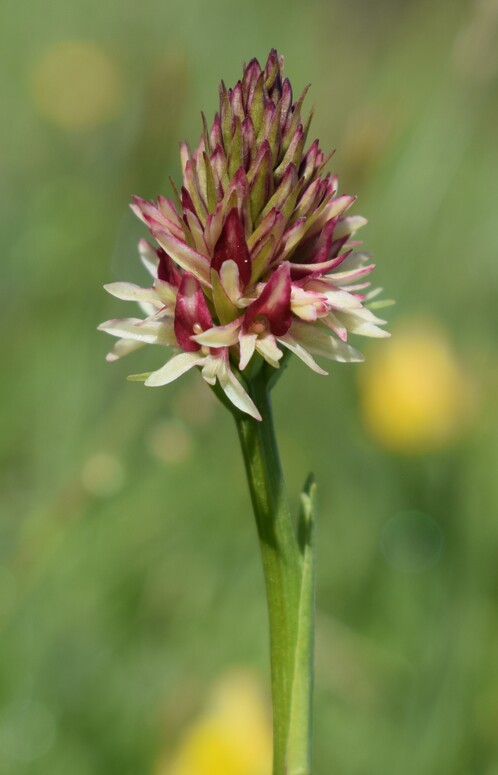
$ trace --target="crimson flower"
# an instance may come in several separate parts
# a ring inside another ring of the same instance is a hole
[[[242,411],[260,420],[259,412],[243,385],[248,367],[256,368],[265,361],[276,370],[285,350],[292,352],[318,374],[327,374],[313,356],[344,362],[362,361],[364,357],[347,342],[349,333],[376,337],[389,336],[381,327],[384,322],[372,313],[370,303],[380,290],[370,291],[367,276],[375,267],[353,236],[367,222],[363,217],[346,215],[356,197],[338,194],[338,178],[323,171],[330,157],[325,157],[316,140],[305,150],[311,117],[303,119],[301,112],[307,89],[294,101],[291,85],[283,73],[283,59],[272,49],[263,69],[255,58],[245,67],[240,81],[231,89],[220,86],[220,106],[210,129],[203,115],[203,134],[194,152],[185,143],[181,145],[183,185],[171,200],[160,195],[155,203],[134,196],[133,211],[146,224],[157,246],[139,242],[140,257],[154,280],[148,289],[120,281],[104,287],[119,299],[138,302],[146,317],[109,320],[98,327],[119,339],[107,359],[113,361],[149,343],[172,347],[176,353],[160,369],[130,379],[143,379],[148,386],[166,385],[193,367],[199,367],[204,379],[213,386],[217,381],[231,402]]]

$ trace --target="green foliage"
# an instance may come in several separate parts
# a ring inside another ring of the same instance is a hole
[[[99,321],[122,313],[121,304],[100,290],[105,281],[146,279],[137,262],[136,242],[146,232],[127,209],[129,195],[169,193],[168,174],[178,181],[177,140],[198,141],[199,111],[213,113],[219,76],[231,83],[245,61],[278,46],[298,87],[312,80],[311,99],[317,107],[312,127],[325,149],[338,149],[329,166],[340,174],[341,191],[357,194],[370,224],[361,233],[378,264],[377,279],[398,302],[388,317],[427,316],[442,326],[473,380],[478,401],[472,427],[458,444],[416,458],[384,452],[368,435],[358,409],[357,375],[365,366],[334,365],[323,381],[293,361],[272,395],[290,493],[297,507],[299,484],[310,469],[319,483],[316,692],[316,773],[350,775],[496,775],[498,698],[497,476],[495,331],[497,116],[496,80],[487,4],[408,2],[268,3],[261,0],[236,8],[225,2],[54,2],[47,5],[19,3],[2,8],[0,81],[5,124],[0,148],[2,365],[0,388],[0,772],[5,775],[128,775],[155,772],[159,755],[173,748],[183,728],[202,705],[208,685],[230,664],[253,664],[268,676],[265,600],[256,537],[235,429],[230,417],[193,374],[174,386],[154,391],[126,381],[126,374],[160,367],[164,351],[131,354],[127,363],[105,364],[109,339],[95,330]],[[445,540],[442,550],[417,573],[391,562],[382,549],[385,525],[402,512],[421,513],[437,523]],[[67,89],[61,103],[43,58],[59,41],[95,41],[109,66],[90,53],[68,83],[64,56],[56,79]]]

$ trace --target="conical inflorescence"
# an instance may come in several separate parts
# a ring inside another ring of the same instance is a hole
[[[118,282],[105,286],[107,291],[120,299],[138,302],[146,318],[114,319],[102,324],[99,328],[119,338],[107,359],[112,361],[149,343],[172,347],[175,353],[161,369],[135,377],[151,387],[167,384],[197,365],[208,384],[218,383],[231,402],[242,411],[260,419],[259,412],[242,384],[245,370],[264,360],[277,369],[285,350],[289,350],[319,374],[326,374],[313,356],[346,362],[364,359],[348,342],[348,333],[377,337],[388,335],[368,305],[379,290],[369,291],[368,275],[375,267],[353,236],[366,222],[363,217],[345,215],[356,197],[338,194],[338,178],[324,171],[328,161],[316,140],[307,145],[311,116],[303,117],[302,109],[307,89],[295,101],[289,80],[283,75],[283,59],[272,50],[263,69],[255,58],[244,69],[242,79],[231,89],[220,86],[220,105],[210,129],[203,115],[203,133],[199,144],[193,152],[186,143],[181,145],[183,184],[170,200],[160,195],[154,203],[135,197],[131,208],[146,225],[155,241],[154,246],[141,239],[139,253],[154,282],[149,288]]]

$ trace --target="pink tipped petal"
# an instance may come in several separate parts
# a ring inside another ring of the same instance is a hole
[[[321,263],[302,264],[290,262],[292,279],[297,279],[313,276],[317,277],[329,273],[349,257],[351,250],[338,256]]]
[[[344,195],[340,197],[332,199],[327,205],[324,211],[327,221],[336,216],[340,216],[355,202],[356,196]]]
[[[267,318],[272,333],[278,336],[284,335],[290,327],[292,318],[290,306],[291,290],[290,269],[288,263],[284,263],[272,274],[259,297],[248,307],[245,314],[244,323],[246,330],[253,323],[256,317],[262,316]]]
[[[159,195],[157,201],[157,205],[162,214],[170,220],[181,230],[181,224],[180,219],[176,211],[174,203],[170,200],[166,199],[163,195]]]
[[[321,264],[328,261],[331,247],[333,240],[335,237],[334,233],[337,223],[337,218],[334,218],[326,223],[319,238],[314,252],[310,259],[306,263],[317,264]]]
[[[326,296],[322,294],[314,292],[309,292],[298,286],[292,284],[291,301],[291,308],[293,313],[300,318],[307,321],[313,322],[327,313],[328,309]]]
[[[161,246],[171,257],[178,266],[197,277],[200,282],[209,287],[210,287],[209,271],[210,271],[209,261],[207,257],[199,253],[184,242],[174,236],[170,233],[161,231],[153,234]]]
[[[181,202],[184,212],[187,213],[189,212],[196,215],[196,210],[194,204],[190,195],[186,188],[182,186],[181,193]]]
[[[233,207],[230,211],[227,216],[220,235],[214,248],[214,253],[211,262],[211,268],[219,272],[224,262],[229,260],[234,261],[238,268],[241,286],[242,291],[249,281],[251,276],[251,261],[243,227],[238,214],[237,208]]]
[[[216,207],[213,213],[210,214],[207,219],[204,231],[204,235],[209,253],[212,256],[214,252],[214,247],[218,240],[222,230],[224,213],[222,203],[219,203]]]
[[[183,232],[179,224],[177,215],[174,221],[167,217],[154,203],[133,195],[134,204],[131,204],[130,207],[135,214],[149,229],[153,233],[159,230],[165,230],[169,231],[178,238],[181,238]]]
[[[191,274],[185,273],[182,278],[178,291],[175,310],[174,330],[180,347],[187,352],[193,352],[201,348],[192,338],[193,333],[200,333],[196,327],[203,331],[212,327],[212,319],[198,279]]]
[[[341,341],[347,341],[348,333],[347,329],[342,322],[338,319],[334,313],[330,312],[326,317],[322,318],[322,322],[326,325],[338,336]]]
[[[339,272],[328,275],[329,279],[338,285],[347,285],[363,277],[372,272],[375,267],[375,263],[370,265],[357,268],[350,271]]]
[[[200,356],[189,352],[185,352],[171,358],[163,367],[153,372],[145,381],[145,386],[158,387],[167,384],[175,380],[194,367],[203,364],[205,360],[205,356]]]

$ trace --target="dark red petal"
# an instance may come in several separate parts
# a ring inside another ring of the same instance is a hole
[[[219,272],[223,263],[228,260],[233,260],[238,267],[241,284],[241,290],[243,290],[250,280],[251,274],[251,261],[249,252],[245,238],[244,230],[238,214],[237,207],[231,209],[226,218],[219,238],[215,246],[213,257],[211,263],[211,268]]]
[[[330,257],[330,251],[333,240],[333,233],[338,221],[338,217],[335,217],[326,222],[323,228],[313,253],[305,263],[321,263],[327,261]]]
[[[244,99],[244,104],[247,111],[249,102],[255,88],[256,83],[262,71],[259,63],[257,59],[253,58],[245,68],[244,71],[242,81],[242,87]]]
[[[290,306],[291,290],[290,267],[288,263],[283,263],[272,275],[259,297],[247,308],[244,318],[244,327],[248,328],[256,317],[263,316],[267,318],[272,334],[279,336],[285,335],[290,327],[292,318]]]
[[[159,261],[157,272],[157,276],[159,280],[165,281],[177,287],[180,285],[181,275],[170,257],[163,248],[159,247],[156,251]]]
[[[203,332],[212,326],[212,319],[203,293],[199,282],[191,273],[185,273],[182,277],[178,291],[175,309],[174,330],[179,345],[185,351],[197,351],[201,346],[191,339],[192,334],[201,332],[194,330],[194,325],[198,325]]]
[[[182,186],[181,193],[181,201],[184,212],[185,211],[189,210],[197,216],[197,213],[194,204],[190,195],[186,188]]]
[[[307,264],[294,263],[290,263],[292,281],[295,282],[302,278],[306,278],[307,281],[313,278],[317,278],[330,272],[338,266],[351,254],[352,250],[348,250],[348,251],[324,262],[315,264],[311,263]]]

